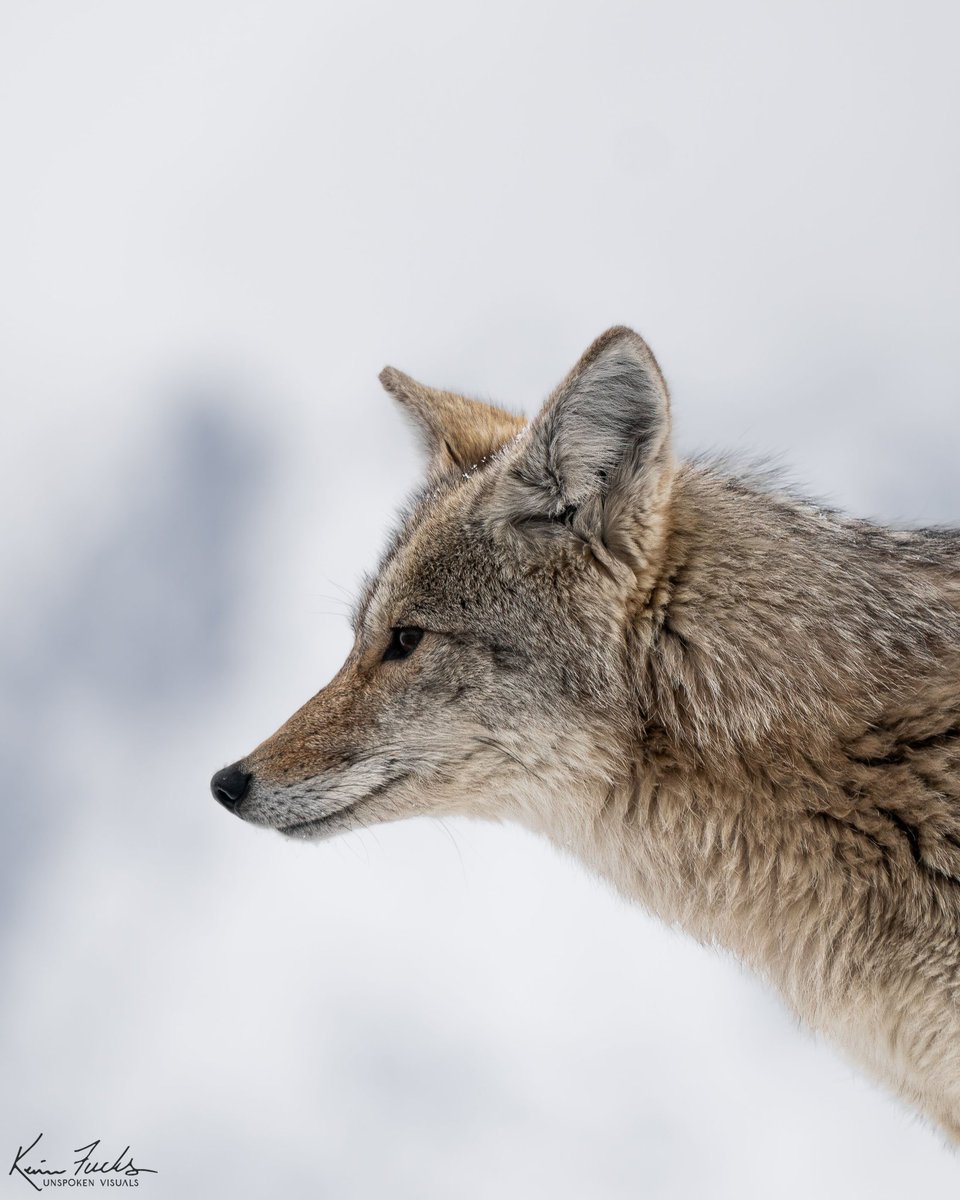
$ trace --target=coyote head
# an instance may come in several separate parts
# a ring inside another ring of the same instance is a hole
[[[621,747],[637,711],[633,673],[644,635],[636,614],[649,608],[661,570],[668,499],[673,475],[668,394],[654,356],[636,332],[617,326],[595,341],[530,423],[499,408],[420,385],[394,368],[384,369],[380,381],[414,420],[429,453],[427,477],[354,612],[355,644],[339,673],[254,752],[213,776],[214,797],[243,819],[301,838],[314,838],[412,815],[457,813],[516,820],[555,831],[576,820],[579,799],[609,790],[612,772],[630,769]]]

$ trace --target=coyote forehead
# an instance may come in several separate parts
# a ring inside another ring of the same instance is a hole
[[[412,419],[426,448],[427,476],[354,610],[355,644],[339,673],[265,742],[212,780],[216,799],[247,821],[309,839],[417,814],[456,813],[521,822],[569,848],[633,899],[700,938],[727,945],[777,984],[792,1007],[955,1136],[960,1133],[960,534],[942,530],[891,531],[836,515],[715,465],[676,462],[670,443],[670,398],[656,361],[640,336],[619,326],[597,339],[529,423],[504,409],[430,388],[388,367],[380,381]]]

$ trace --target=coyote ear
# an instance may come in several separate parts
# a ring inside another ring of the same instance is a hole
[[[672,479],[669,396],[655,357],[643,339],[627,327],[613,327],[594,342],[547,401],[501,474],[496,505],[498,517],[534,530],[548,528],[558,533],[568,526],[585,539],[606,545],[612,552],[623,556],[643,538],[654,508],[659,508]]]
[[[431,469],[467,471],[497,451],[525,427],[526,421],[497,407],[449,392],[424,386],[393,367],[385,367],[379,377],[382,385],[412,417],[429,455]]]

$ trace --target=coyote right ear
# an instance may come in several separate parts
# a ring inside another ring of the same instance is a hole
[[[525,419],[494,406],[449,392],[425,386],[393,367],[385,367],[379,377],[381,384],[412,417],[430,458],[430,469],[442,472],[453,470],[465,472],[500,449],[526,426]]]
[[[500,477],[494,516],[528,532],[564,536],[570,531],[590,542],[602,544],[615,555],[631,560],[656,530],[673,475],[668,391],[656,361],[645,341],[633,331],[621,326],[610,329],[593,343],[547,401]]]

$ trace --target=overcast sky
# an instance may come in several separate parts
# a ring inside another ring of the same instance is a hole
[[[957,1192],[960,1164],[938,1137],[798,1027],[773,995],[730,960],[665,930],[527,833],[465,822],[416,822],[302,847],[230,819],[208,796],[209,774],[248,751],[334,673],[350,644],[345,612],[362,572],[374,565],[396,507],[420,476],[414,439],[375,382],[383,364],[531,413],[594,336],[615,321],[635,325],[650,341],[671,384],[681,447],[779,456],[805,488],[864,515],[926,524],[960,519],[960,233],[958,8],[946,3],[303,4],[290,2],[5,3],[0,21],[0,382],[5,426],[0,448],[4,874],[0,879],[0,1167],[34,1134],[69,1150],[96,1136],[161,1172],[141,1185],[155,1196],[309,1196],[406,1200],[887,1197]],[[0,1194],[27,1194],[2,1171]]]

